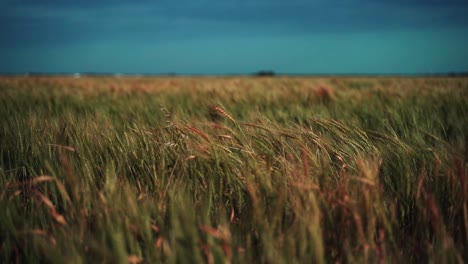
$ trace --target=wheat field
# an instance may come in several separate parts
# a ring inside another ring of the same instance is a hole
[[[468,78],[436,77],[88,77],[2,76],[0,84],[0,263],[362,263],[463,263],[468,261]]]

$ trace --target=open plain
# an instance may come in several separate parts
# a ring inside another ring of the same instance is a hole
[[[0,77],[0,262],[5,263],[269,263],[462,263],[468,261],[468,82],[468,78],[419,77],[79,77]]]

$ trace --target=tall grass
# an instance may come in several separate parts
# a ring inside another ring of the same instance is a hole
[[[452,78],[215,78],[130,78],[0,77],[0,262],[91,263],[95,262],[126,263],[185,262],[229,263],[422,262],[466,262],[468,258],[468,178],[466,173],[468,152],[468,80]]]

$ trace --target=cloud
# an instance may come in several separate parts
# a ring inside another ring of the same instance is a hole
[[[388,5],[400,6],[401,7],[420,7],[424,8],[429,7],[438,7],[436,8],[445,7],[466,7],[468,6],[468,2],[465,0],[383,0],[385,1],[380,1],[380,3],[384,3]]]
[[[186,27],[200,30],[200,33],[214,33],[209,28],[217,28],[216,23],[228,29],[243,27],[245,31],[256,30],[277,30],[281,32],[286,30],[308,32],[328,32],[413,29],[418,28],[429,28],[441,26],[449,26],[468,27],[468,5],[459,0],[440,1],[434,0],[427,0],[434,5],[424,4],[422,0],[408,1],[396,0],[401,4],[396,4],[392,1],[388,0],[381,2],[357,0],[343,0],[330,2],[322,0],[317,1],[295,0],[286,2],[278,0],[258,0],[224,1],[202,0],[180,0],[176,2],[167,0],[153,1],[140,1],[136,2],[111,0],[97,1],[55,1],[51,0],[41,1],[26,0],[23,4],[11,4],[4,13],[0,15],[0,21],[4,25],[12,25],[7,20],[13,20],[18,27],[36,22],[41,23],[50,28],[54,28],[54,24],[58,27],[78,27],[88,25],[104,30],[118,30],[122,28],[147,29],[152,28],[182,30]]]

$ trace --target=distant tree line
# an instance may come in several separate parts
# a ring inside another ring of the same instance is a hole
[[[271,77],[276,75],[276,73],[272,70],[261,70],[253,74],[254,76],[259,77]]]

